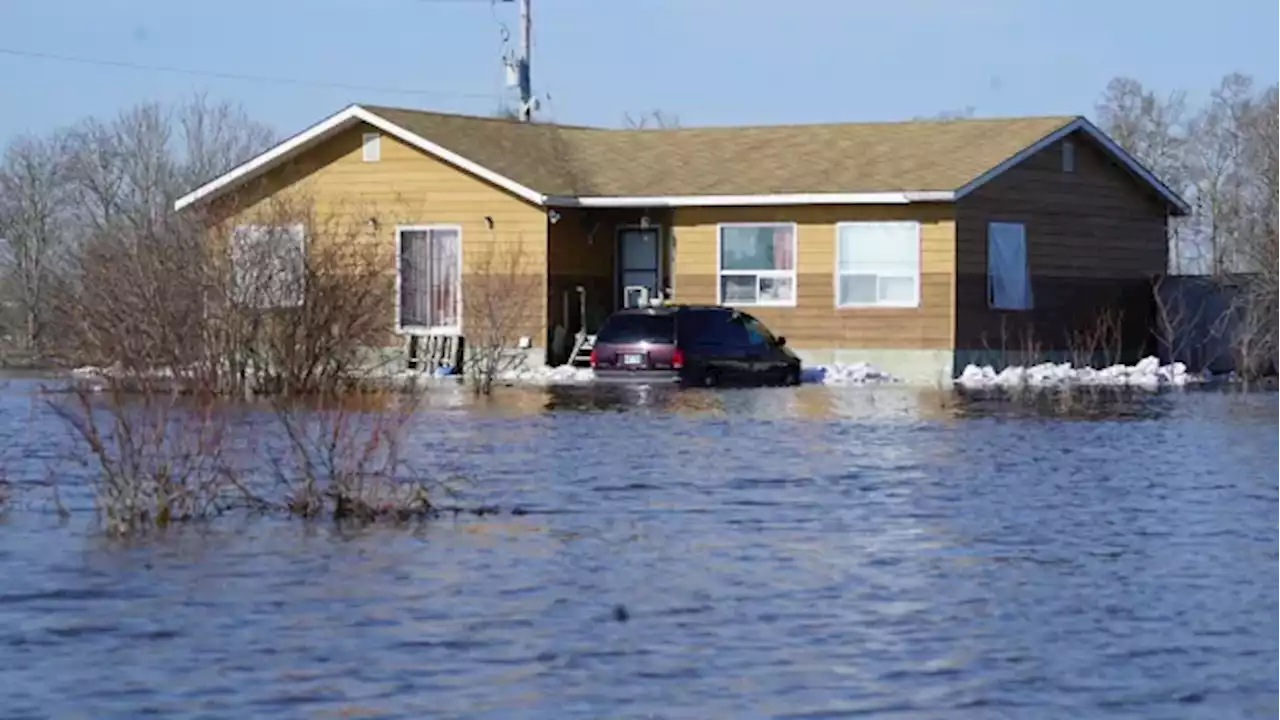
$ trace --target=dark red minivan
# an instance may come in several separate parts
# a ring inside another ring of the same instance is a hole
[[[591,365],[599,380],[637,380],[653,382],[678,382],[697,385],[741,384],[800,384],[801,361],[785,344],[785,338],[774,336],[759,320],[739,310],[717,306],[678,306],[622,310],[610,316],[601,327],[591,354]]]

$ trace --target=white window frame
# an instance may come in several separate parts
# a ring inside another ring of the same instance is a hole
[[[464,247],[462,226],[457,224],[418,224],[414,225],[397,225],[394,232],[395,256],[395,327],[398,334],[407,335],[462,336],[463,326],[464,293],[463,260]],[[402,287],[402,232],[430,232],[432,231],[453,231],[457,233],[458,243],[457,266],[458,287],[456,305],[457,326],[441,326],[403,325],[401,309]]]
[[[775,221],[760,221],[758,222],[734,222],[718,223],[716,227],[716,246],[715,251],[717,304],[730,307],[796,307],[798,295],[798,226],[797,222]],[[786,227],[791,229],[792,247],[792,270],[733,270],[725,271],[722,267],[723,258],[722,247],[724,229],[733,227],[770,228]],[[722,278],[726,276],[748,276],[753,275],[757,277],[756,293],[757,297],[756,302],[747,303],[741,302],[725,303],[723,296],[723,287]],[[791,279],[792,295],[790,301],[759,301],[759,277],[779,277]]]
[[[362,134],[362,142],[361,149],[363,162],[380,162],[381,138],[381,134],[377,132],[367,132]]]
[[[985,238],[987,263],[986,273],[987,295],[987,304],[990,309],[1008,311],[1029,311],[1034,309],[1035,305],[1030,264],[1030,249],[1027,234],[1026,223],[1010,221],[989,221],[986,225],[986,234]],[[996,304],[994,294],[994,278],[992,260],[992,243],[993,229],[999,226],[1018,227],[1021,232],[1024,261],[1024,274],[1026,290],[1026,306],[1006,306]]]
[[[919,308],[921,300],[922,268],[922,247],[920,222],[912,220],[886,220],[884,221],[844,221],[836,223],[834,239],[835,264],[833,278],[834,305],[838,309],[889,308]],[[883,225],[887,224],[913,226],[915,239],[916,257],[914,277],[914,294],[912,300],[899,302],[880,301],[878,285],[879,277],[877,273],[877,301],[870,303],[840,303],[840,279],[843,274],[875,274],[867,272],[841,272],[841,232],[842,228],[866,225]]]
[[[303,223],[291,223],[284,225],[273,225],[250,223],[233,227],[227,250],[230,261],[231,278],[230,284],[233,300],[236,304],[260,310],[276,310],[302,307],[306,300],[306,267],[307,237],[306,228]],[[270,236],[287,231],[294,233],[297,237],[303,265],[299,270],[297,296],[296,302],[264,303],[247,303],[238,296],[236,280],[238,272],[235,254],[236,236],[255,232],[264,231]]]

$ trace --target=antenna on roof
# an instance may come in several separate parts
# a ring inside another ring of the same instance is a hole
[[[523,122],[532,122],[532,114],[539,106],[538,100],[533,96],[531,81],[531,0],[519,0],[521,29],[518,55],[513,59],[505,59],[508,86],[515,85],[519,88],[520,101],[517,111],[518,118]],[[503,0],[503,2],[510,2],[513,0]]]

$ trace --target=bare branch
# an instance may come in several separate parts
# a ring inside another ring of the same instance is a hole
[[[477,393],[489,394],[495,380],[505,373],[518,370],[526,360],[524,350],[518,347],[520,337],[525,336],[538,324],[542,286],[538,269],[524,251],[522,237],[500,241],[492,233],[488,240],[469,263],[469,271],[464,281],[464,325],[466,329],[466,373]]]
[[[658,109],[634,115],[628,112],[623,114],[624,127],[637,130],[650,129],[669,129],[681,127],[678,116]]]

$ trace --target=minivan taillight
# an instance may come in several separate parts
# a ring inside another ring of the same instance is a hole
[[[589,358],[589,362],[590,366],[594,369],[597,365],[597,351],[593,348],[590,353]]]
[[[671,364],[674,369],[682,369],[684,365],[684,352],[678,347],[673,350],[671,358]]]

